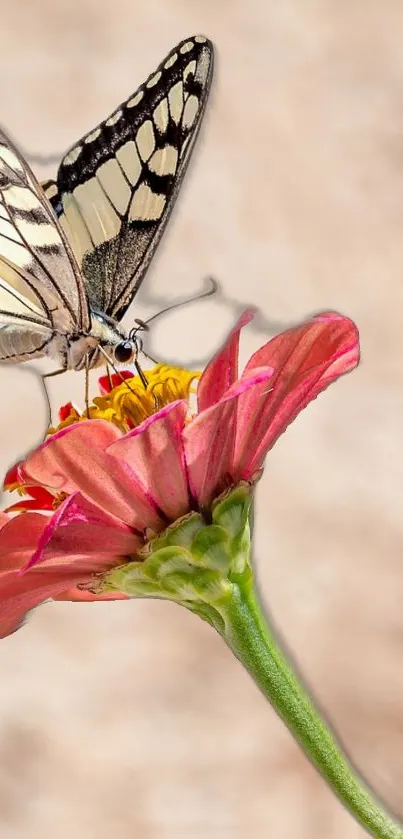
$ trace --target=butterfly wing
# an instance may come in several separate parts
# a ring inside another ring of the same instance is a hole
[[[66,154],[59,168],[57,182],[49,181],[43,186],[69,240],[84,277],[91,307],[118,320],[122,318],[140,285],[173,207],[200,125],[210,87],[213,65],[213,46],[204,36],[196,36],[180,43],[164,60],[146,82],[107,119],[90,132]]]
[[[64,333],[71,332],[82,332],[90,327],[90,315],[84,282],[70,246],[46,196],[26,162],[5,134],[0,129],[0,324],[3,334],[10,334],[12,325],[15,339],[18,330],[23,333],[26,322]]]
[[[0,258],[0,362],[20,362],[29,360],[43,355],[54,334],[51,321],[41,303],[29,284],[24,278],[24,271],[8,262],[4,258]]]

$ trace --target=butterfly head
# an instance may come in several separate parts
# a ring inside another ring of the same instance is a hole
[[[104,364],[108,357],[111,364],[127,364],[136,360],[140,347],[140,343],[132,333],[128,334],[111,318],[104,314],[92,311],[91,314],[91,331],[86,339],[87,343],[91,342],[94,350],[90,366],[98,366]]]
[[[114,358],[117,363],[128,363],[132,361],[137,353],[138,349],[136,342],[128,339],[119,342],[114,348]]]

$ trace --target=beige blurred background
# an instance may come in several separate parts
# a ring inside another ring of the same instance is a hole
[[[323,395],[299,418],[270,455],[257,498],[255,556],[262,597],[317,698],[366,778],[403,819],[403,44],[403,5],[397,0],[284,0],[280,3],[166,0],[96,2],[92,0],[0,0],[0,120],[23,147],[44,154],[65,149],[106,115],[140,83],[179,39],[198,32],[210,35],[217,47],[216,77],[207,118],[175,212],[135,312],[140,316],[154,311],[163,299],[196,290],[210,272],[222,283],[222,297],[172,314],[155,326],[150,347],[159,357],[202,362],[218,344],[243,303],[257,304],[265,317],[289,322],[330,306],[354,317],[361,329],[362,366]],[[239,664],[209,627],[171,604],[140,602],[89,605],[49,604],[37,610],[22,630],[0,644],[0,836],[5,839],[138,839],[262,839],[271,836],[281,839],[357,839],[364,835],[318,777]],[[0,473],[41,438],[45,414],[39,383],[29,370],[1,368]],[[83,399],[83,382],[76,373],[52,383],[54,403]],[[243,357],[267,337],[262,320],[244,338]],[[39,176],[51,177],[53,167],[36,166]]]

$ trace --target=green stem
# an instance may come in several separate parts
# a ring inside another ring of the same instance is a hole
[[[359,822],[372,836],[384,839],[403,839],[403,830],[384,811],[371,792],[363,783],[343,753],[335,738],[320,716],[307,692],[301,685],[291,666],[271,632],[257,600],[250,577],[248,582],[235,585],[224,610],[225,628],[222,633],[225,641],[252,676],[254,680],[302,747],[308,758],[314,763],[340,800]]]

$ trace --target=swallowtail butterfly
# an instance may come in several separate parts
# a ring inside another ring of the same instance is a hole
[[[58,361],[62,369],[88,369],[105,363],[105,355],[115,362],[128,362],[136,358],[138,346],[134,332],[126,332],[118,325],[138,290],[173,207],[199,129],[210,87],[213,65],[213,46],[204,36],[194,36],[179,43],[142,85],[105,120],[87,134],[66,153],[59,167],[56,180],[39,184],[26,162],[4,133],[0,130],[0,361],[16,363],[47,355]]]

